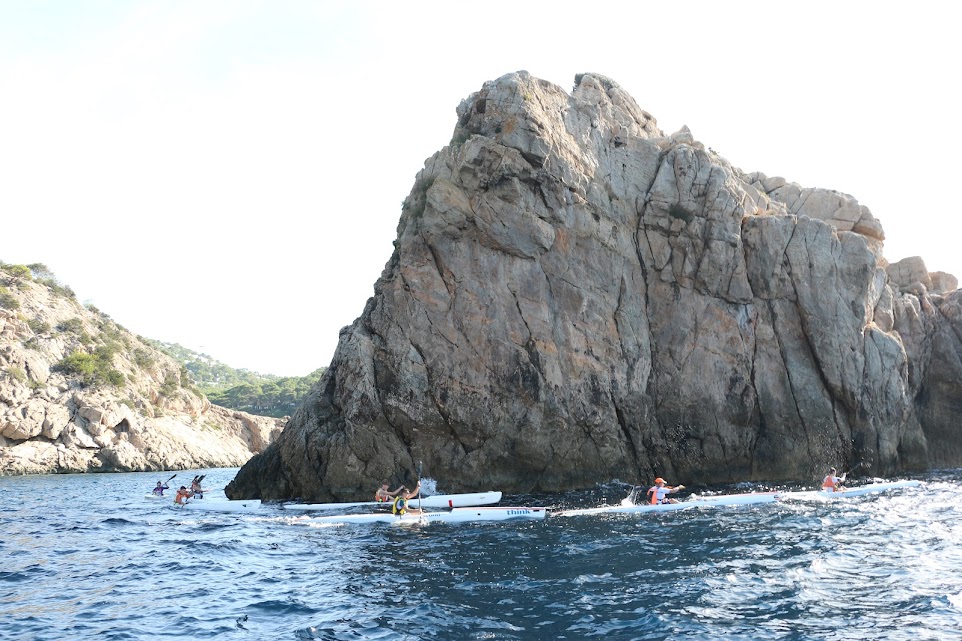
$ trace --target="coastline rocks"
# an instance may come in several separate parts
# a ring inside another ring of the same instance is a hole
[[[568,490],[618,478],[635,484],[661,475],[688,484],[750,480],[811,481],[831,465],[843,467],[859,462],[876,475],[962,463],[956,399],[962,398],[962,301],[958,292],[929,293],[954,282],[947,276],[934,278],[916,264],[885,266],[882,225],[852,197],[736,169],[696,139],[687,128],[668,136],[614,81],[595,74],[578,75],[572,94],[520,71],[487,83],[458,107],[458,122],[450,145],[427,160],[402,208],[395,248],[360,318],[342,330],[332,365],[276,441],[242,468],[227,490],[231,498],[359,500],[385,479],[412,483],[420,469],[448,491],[495,488],[508,492]]]
[[[239,466],[266,447],[282,428],[284,420],[250,415],[211,405],[203,395],[190,388],[179,365],[99,312],[85,308],[48,285],[5,270],[0,272],[5,295],[0,313],[0,475],[111,471],[144,471]]]

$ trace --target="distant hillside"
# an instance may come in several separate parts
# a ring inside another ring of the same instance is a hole
[[[139,471],[238,466],[263,449],[281,432],[283,421],[213,405],[193,382],[185,365],[153,346],[153,342],[131,333],[95,307],[77,302],[75,294],[42,264],[20,265],[0,262],[0,475],[103,471]]]
[[[279,418],[290,414],[300,403],[312,386],[321,376],[327,368],[319,368],[305,377],[283,377],[267,374],[261,374],[244,369],[236,369],[219,362],[207,354],[199,353],[175,343],[150,340],[152,345],[181,364],[187,371],[193,384],[208,397],[211,402],[217,405],[254,414]]]

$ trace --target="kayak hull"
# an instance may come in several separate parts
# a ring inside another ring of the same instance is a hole
[[[828,492],[820,490],[808,491],[783,492],[778,495],[778,500],[830,500],[856,497],[874,493],[897,489],[919,487],[921,482],[913,480],[891,482],[876,483],[863,486],[848,488],[842,491]]]
[[[696,508],[702,508],[731,505],[743,505],[776,502],[778,494],[774,492],[767,492],[763,493],[755,493],[693,497],[689,500],[664,504],[614,505],[591,508],[566,510],[556,513],[557,516],[577,516],[603,514],[633,514],[653,512],[665,512]]]
[[[779,492],[772,491],[770,492],[756,492],[736,494],[702,495],[691,495],[690,500],[699,502],[732,505],[760,503],[772,502],[779,496]]]
[[[236,500],[208,499],[206,498],[189,500],[183,504],[171,503],[176,509],[189,510],[225,512],[238,513],[246,513],[257,511],[261,506],[261,500]]]
[[[335,524],[368,524],[379,523],[402,524],[453,523],[485,521],[526,520],[543,520],[546,515],[546,509],[542,507],[461,507],[448,511],[426,512],[422,514],[414,514],[408,513],[401,515],[386,513],[377,513],[303,518],[295,523],[306,525]]]
[[[413,508],[427,508],[431,509],[444,508],[454,508],[491,505],[500,502],[502,496],[502,492],[488,491],[488,492],[453,494],[445,494],[409,499],[409,505]],[[391,502],[371,502],[335,503],[292,504],[286,504],[282,507],[286,510],[299,511],[318,511],[362,507],[390,506]]]
[[[790,500],[828,500],[849,498],[896,489],[916,487],[921,485],[920,481],[909,480],[892,482],[878,483],[847,489],[841,492],[807,491],[783,492],[756,492],[740,494],[701,496],[694,495],[687,500],[672,504],[613,505],[594,508],[567,510],[555,513],[558,516],[575,516],[617,513],[634,513],[663,512],[694,508],[703,508],[719,506],[759,504]]]

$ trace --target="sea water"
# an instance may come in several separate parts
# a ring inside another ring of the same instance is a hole
[[[0,478],[0,640],[45,640],[282,639],[365,640],[600,639],[604,641],[688,639],[768,640],[944,640],[962,638],[962,470],[920,476],[923,486],[850,499],[720,507],[634,515],[548,516],[546,520],[404,526],[390,525],[307,526],[304,517],[273,505],[242,514],[182,510],[144,495],[169,474],[101,474]],[[555,509],[621,502],[628,488],[614,481],[589,491],[543,496],[506,496],[501,505],[541,505]],[[180,472],[170,487],[186,483],[196,473],[206,473],[205,485],[223,488],[237,470],[223,469]]]

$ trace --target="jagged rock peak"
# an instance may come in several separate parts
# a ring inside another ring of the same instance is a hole
[[[948,293],[958,289],[958,279],[953,275],[943,272],[928,272],[923,257],[916,256],[905,258],[886,267],[886,271],[889,279],[893,285],[899,288],[901,292],[943,294]]]
[[[829,466],[863,461],[872,474],[962,464],[962,439],[954,416],[962,378],[962,291],[937,297],[893,288],[884,267],[881,226],[853,197],[739,171],[683,129],[670,137],[613,82],[595,74],[579,75],[572,93],[519,71],[487,83],[459,105],[452,143],[427,160],[402,208],[395,249],[360,318],[342,331],[331,367],[273,445],[244,466],[228,490],[233,497],[355,499],[369,495],[383,478],[412,482],[421,463],[443,490],[563,490],[616,479],[645,483],[658,474],[684,483],[753,480],[814,480]]]

